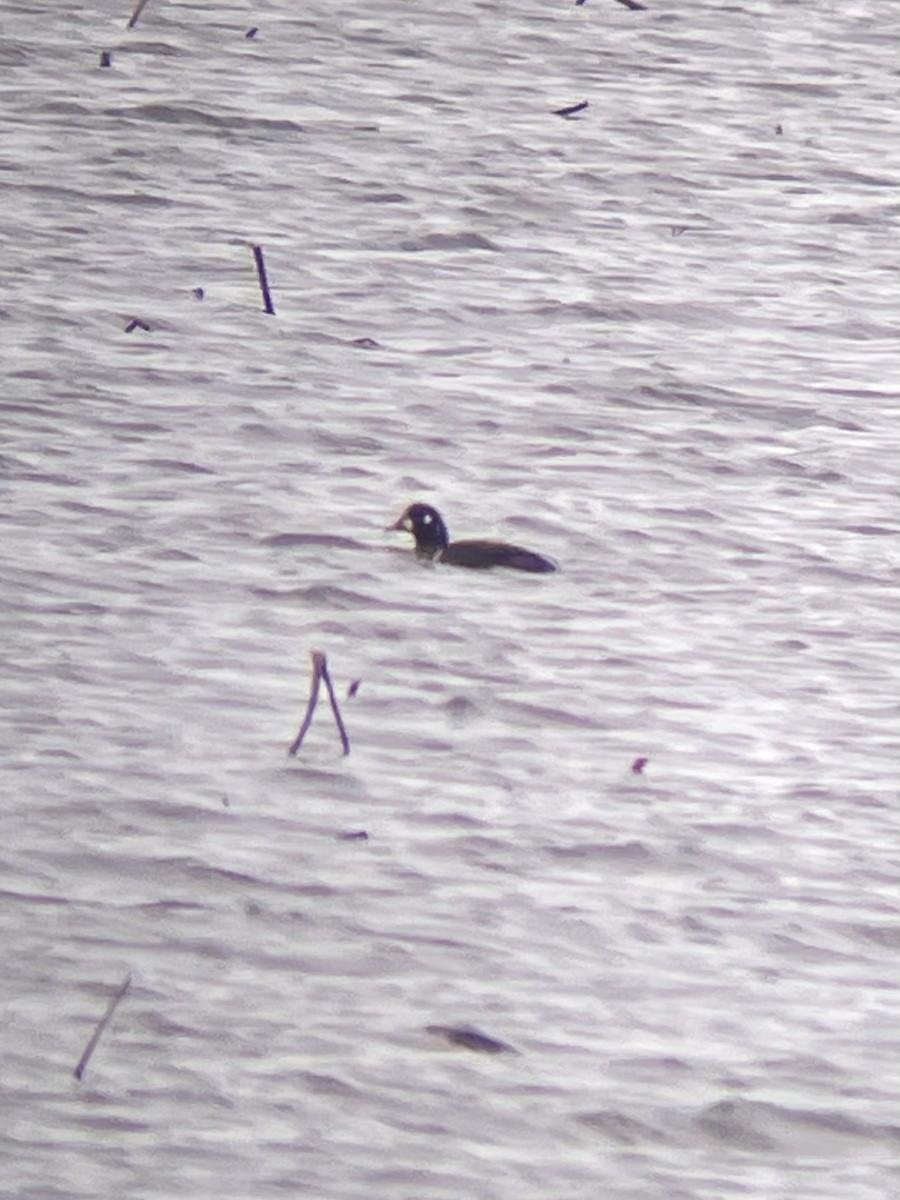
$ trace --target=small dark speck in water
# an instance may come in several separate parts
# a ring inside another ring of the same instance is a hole
[[[356,696],[361,684],[361,680],[357,679],[352,681],[347,688],[347,699]]]
[[[364,830],[348,831],[342,832],[336,835],[338,840],[347,841],[364,841],[368,840],[368,833]]]
[[[452,1044],[477,1052],[492,1054],[503,1053],[517,1053],[511,1045],[486,1035],[475,1029],[463,1026],[457,1027],[451,1027],[440,1025],[430,1025],[426,1027],[426,1032],[442,1037]]]
[[[252,27],[245,32],[245,38],[250,39],[255,38],[258,32],[258,27]]]
[[[649,761],[647,757],[638,757],[632,762],[631,769],[632,773],[637,774],[642,774]]]

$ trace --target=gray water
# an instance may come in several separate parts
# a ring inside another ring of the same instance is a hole
[[[713,1200],[720,1197],[878,1200],[899,1195],[897,624],[897,9],[873,2],[617,3],[308,4],[151,1],[130,33],[128,3],[5,2],[0,60],[3,662],[3,1112],[0,1194],[18,1199],[318,1196],[326,1200]],[[422,567],[390,524],[413,498],[438,504],[455,535],[500,535],[559,559],[561,572],[547,577]],[[285,754],[305,709],[312,649],[326,652],[354,747],[345,759],[324,700],[298,757]],[[71,1073],[107,1001],[129,971],[133,981],[79,1083]],[[515,1048],[495,1055],[455,1045],[427,1026],[472,1027]],[[277,316],[262,313],[250,245],[264,245]],[[586,99],[591,107],[569,121],[553,111]]]

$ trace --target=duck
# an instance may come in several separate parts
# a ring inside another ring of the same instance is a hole
[[[417,502],[408,506],[389,530],[403,530],[411,533],[415,540],[415,552],[421,559],[474,569],[488,569],[494,567],[504,567],[532,573],[549,573],[559,569],[554,561],[535,552],[513,544],[488,539],[470,539],[450,541],[446,525],[440,513],[428,504]]]

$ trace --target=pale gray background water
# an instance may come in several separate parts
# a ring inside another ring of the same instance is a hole
[[[3,1196],[517,1200],[779,1198],[880,1200],[900,1194],[897,739],[897,8],[874,2],[661,3],[635,14],[608,0],[569,3],[149,3],[136,31],[124,32],[130,3],[5,0],[2,11],[0,335],[3,339],[2,644]],[[388,523],[415,497],[438,503],[455,533],[504,535],[560,559],[557,577],[423,569]],[[344,709],[355,748],[345,760],[323,709],[298,760],[284,754],[303,713],[311,648],[325,649],[340,688],[363,681]],[[134,982],[79,1086],[70,1073],[106,1001],[129,969]],[[493,1057],[451,1048],[424,1028],[469,1023],[520,1051]],[[262,314],[248,246],[265,245],[278,316]],[[551,111],[585,98],[586,116],[565,122]]]

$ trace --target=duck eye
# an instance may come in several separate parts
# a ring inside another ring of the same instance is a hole
[[[432,523],[433,519],[430,513],[425,513],[422,518],[422,523],[427,525]]]

